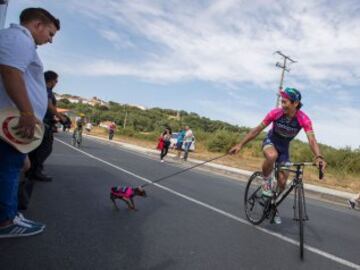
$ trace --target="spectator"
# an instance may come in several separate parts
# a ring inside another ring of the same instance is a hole
[[[184,158],[183,156],[184,161],[187,161],[188,155],[188,153],[190,149],[192,143],[194,139],[193,133],[189,126],[186,126],[185,129],[186,133],[185,131],[184,144]]]
[[[349,207],[352,209],[355,209],[355,207],[360,205],[360,193],[355,196],[355,197],[348,200]]]
[[[66,119],[60,123],[63,125],[63,132],[67,132],[71,127],[72,126],[72,122],[70,118],[67,115],[63,114],[61,115]]]
[[[186,131],[182,128],[178,133],[176,145],[177,154],[177,158],[181,159],[180,158],[183,144]]]
[[[13,24],[8,28],[0,31],[0,109],[11,108],[16,108],[20,114],[17,126],[17,133],[24,138],[35,138],[34,134],[37,129],[39,119],[43,119],[48,105],[45,82],[43,72],[43,65],[36,51],[37,46],[52,42],[53,37],[60,28],[60,22],[47,11],[40,8],[29,8],[22,11],[20,18],[20,25]],[[41,233],[44,229],[46,225],[25,219],[21,214],[17,213],[17,207],[18,200],[17,196],[20,173],[24,165],[26,155],[15,148],[10,143],[0,140],[0,238],[19,237],[29,236]]]
[[[112,122],[109,126],[109,140],[112,140],[114,136],[116,130],[116,126],[115,122]]]
[[[164,162],[163,158],[167,155],[170,145],[170,141],[172,132],[170,128],[165,128],[164,132],[160,135],[162,140],[163,140],[163,146],[161,150],[160,157],[161,162]]]
[[[56,122],[53,116],[56,116],[62,122],[66,121],[65,117],[57,111],[56,105],[56,101],[55,97],[53,93],[53,89],[56,85],[58,81],[58,74],[53,71],[46,71],[44,75],[47,91],[48,101],[48,105],[46,114],[43,120],[45,129],[44,137],[41,144],[38,148],[33,151],[29,153],[29,158],[31,163],[31,167],[27,174],[28,178],[34,181],[40,181],[47,182],[52,181],[52,178],[48,176],[43,173],[43,169],[44,163],[51,153],[54,139],[53,134],[56,127]]]

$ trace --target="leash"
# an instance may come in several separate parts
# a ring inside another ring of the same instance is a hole
[[[211,159],[207,160],[203,162],[190,167],[179,171],[163,177],[157,179],[149,183],[146,183],[140,186],[142,188],[149,185],[152,185],[161,181],[165,180],[169,178],[183,173],[187,171],[191,170],[195,168],[203,165],[210,162],[224,157],[228,155],[228,153],[222,155]]]

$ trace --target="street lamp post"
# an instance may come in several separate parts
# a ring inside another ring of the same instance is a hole
[[[288,68],[288,64],[296,63],[298,61],[296,61],[292,59],[288,56],[279,51],[274,52],[279,55],[283,58],[283,62],[282,64],[278,62],[276,63],[276,67],[280,68],[282,70],[281,73],[279,88],[277,95],[276,107],[280,107],[280,94],[283,89],[283,85],[285,73],[285,71],[288,72],[291,70]]]

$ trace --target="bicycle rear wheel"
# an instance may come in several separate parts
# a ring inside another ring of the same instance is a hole
[[[245,213],[247,218],[252,224],[257,225],[261,223],[266,217],[266,212],[268,208],[270,201],[269,199],[262,196],[262,192],[261,188],[263,181],[262,172],[254,172],[249,179],[246,187],[244,201],[245,209]]]
[[[297,191],[296,193],[298,197],[298,211],[299,217],[298,215],[299,221],[299,234],[300,240],[299,238],[300,246],[300,257],[303,261],[304,255],[304,218],[303,191],[302,187],[297,187]]]

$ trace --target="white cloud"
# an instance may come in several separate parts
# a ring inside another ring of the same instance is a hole
[[[109,29],[105,29],[103,30],[99,30],[100,35],[107,40],[114,44],[115,44],[116,47],[121,49],[126,48],[132,48],[136,46],[130,41],[128,37],[117,32],[113,30]]]
[[[320,141],[324,143],[338,147],[350,146],[354,148],[360,147],[360,108],[344,107],[337,107],[335,110],[333,106],[327,107],[318,107],[310,108],[310,112],[312,116],[314,123],[314,127],[317,132],[317,136]]]
[[[124,29],[156,45],[147,51],[148,57],[139,63],[129,65],[109,59],[100,59],[103,64],[96,69],[91,67],[93,74],[131,75],[146,79],[176,80],[195,79],[225,83],[234,82],[252,82],[262,87],[269,85],[276,85],[279,71],[273,68],[277,58],[271,54],[278,49],[290,54],[300,62],[294,66],[293,76],[298,80],[316,81],[341,80],[346,84],[353,84],[358,81],[360,74],[360,16],[349,16],[353,11],[360,8],[359,1],[334,2],[320,1],[242,1],[226,0],[210,1],[202,4],[191,1],[107,1],[95,0],[90,4],[80,1],[71,1],[74,9],[81,11],[93,19],[111,21],[112,25],[111,29],[100,29],[100,34],[115,44],[124,45]],[[125,44],[133,44],[126,40]]]

